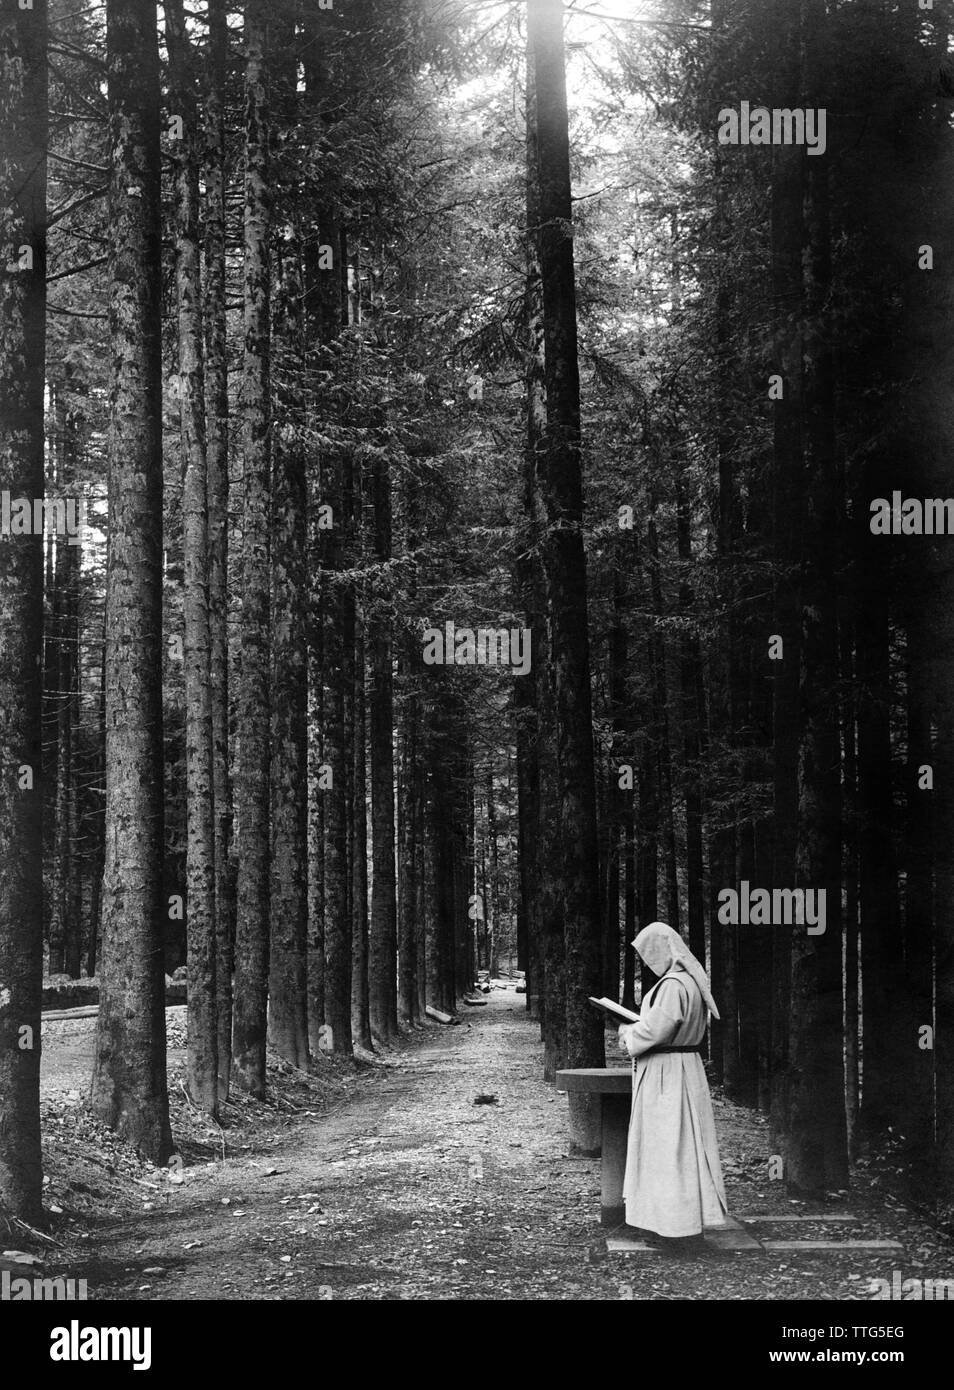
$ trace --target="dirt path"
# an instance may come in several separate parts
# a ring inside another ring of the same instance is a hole
[[[606,1255],[599,1223],[599,1163],[567,1155],[566,1099],[542,1084],[538,1028],[526,1020],[523,999],[509,990],[494,994],[488,1007],[469,1012],[459,1027],[432,1030],[359,1079],[357,1093],[332,1115],[302,1120],[245,1155],[186,1168],[182,1185],[167,1184],[157,1207],[90,1233],[96,1256],[69,1272],[88,1277],[92,1299],[371,1299],[868,1298],[868,1282],[893,1272],[936,1278],[954,1276],[951,1247],[905,1213],[891,1214],[875,1199],[837,1197],[837,1209],[857,1214],[853,1237],[904,1234],[904,1251],[730,1252],[683,1261],[663,1256]],[[755,1116],[716,1099],[716,1112],[731,1210],[736,1216],[806,1213],[765,1177],[769,1155],[764,1126]],[[847,1237],[845,1231],[802,1226],[763,1226],[760,1234]],[[474,1104],[480,1095],[496,1097],[496,1103]]]

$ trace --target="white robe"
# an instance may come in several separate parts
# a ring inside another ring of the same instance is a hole
[[[727,1208],[710,1095],[702,1060],[698,1053],[651,1053],[655,1046],[689,1046],[702,1041],[708,1012],[696,983],[682,968],[674,968],[647,997],[638,1022],[623,1027],[620,1037],[634,1063],[633,1094],[624,1185],[626,1223],[671,1238],[699,1234],[704,1227],[723,1224]]]

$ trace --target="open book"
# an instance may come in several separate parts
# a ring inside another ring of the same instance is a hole
[[[639,1015],[627,1009],[609,998],[604,997],[598,998],[590,996],[588,1001],[609,1015],[616,1023],[632,1023],[638,1021]]]

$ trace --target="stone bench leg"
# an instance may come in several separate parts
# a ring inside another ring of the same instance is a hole
[[[601,1125],[602,1150],[601,1163],[601,1225],[612,1227],[618,1226],[624,1222],[623,1184],[625,1168],[629,1123],[632,1103],[631,1096],[624,1094],[602,1094]]]

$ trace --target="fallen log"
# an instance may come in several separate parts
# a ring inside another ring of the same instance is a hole
[[[77,1020],[96,1017],[99,1011],[99,1005],[93,1005],[73,1009],[51,1010],[43,1010],[42,1019],[46,1022],[54,1021]]]
[[[47,1021],[77,1020],[96,1017],[99,1011],[98,998],[98,988],[92,991],[93,997],[92,1002],[69,1008],[42,1008],[42,1018]],[[187,1003],[186,987],[177,983],[166,987],[166,1007],[182,1005]]]
[[[457,1024],[459,1021],[455,1015],[448,1014],[437,1009],[427,1004],[425,1011],[427,1016],[442,1024],[448,1025]]]

